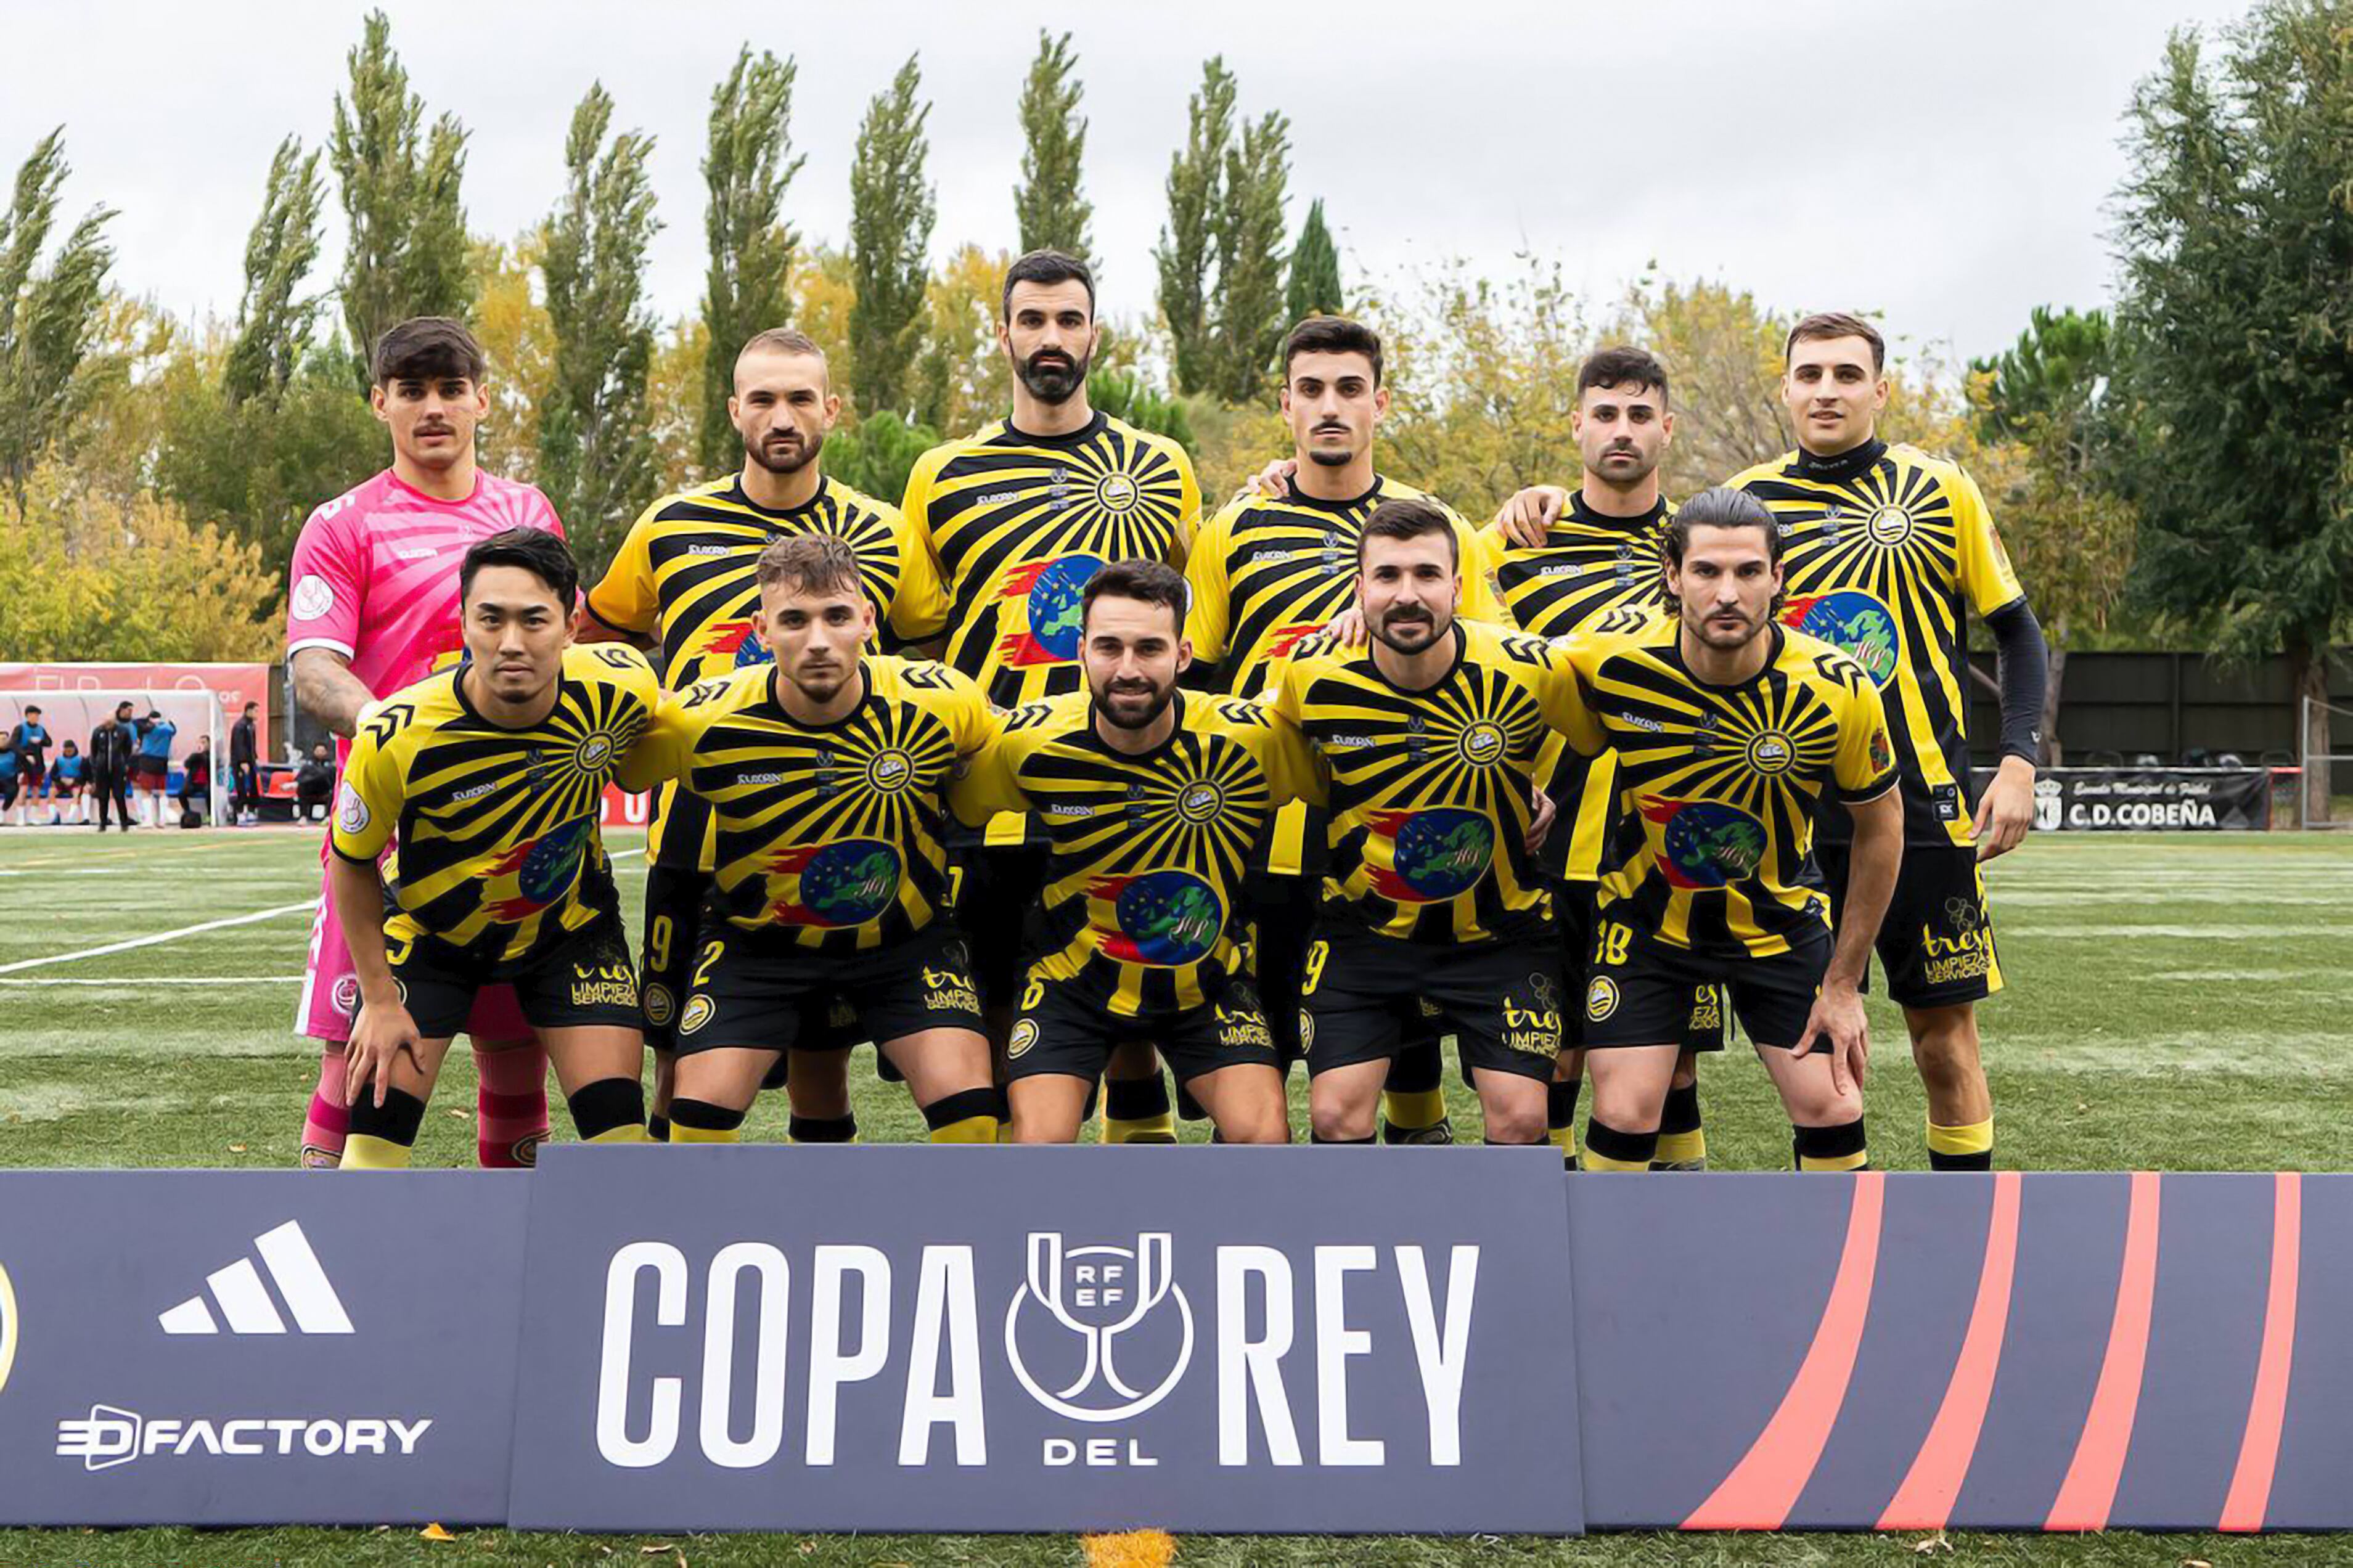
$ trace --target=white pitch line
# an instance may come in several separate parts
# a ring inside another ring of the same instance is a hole
[[[39,876],[43,877],[60,876],[102,876],[132,874],[132,868],[59,868],[52,869],[0,869],[0,877]]]
[[[0,975],[42,966],[72,962],[164,943],[190,935],[252,923],[301,911],[312,913],[318,906],[315,897],[297,903],[214,921],[79,951],[13,962],[0,966]],[[125,985],[139,984],[133,981],[124,981]]]

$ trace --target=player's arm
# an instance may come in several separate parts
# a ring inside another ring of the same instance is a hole
[[[1018,778],[1018,762],[1030,749],[1023,721],[1037,721],[1039,716],[1035,705],[999,718],[1000,726],[979,749],[964,759],[961,771],[951,784],[947,799],[954,813],[966,826],[984,827],[1000,813],[1025,813],[1029,804]]]
[[[313,715],[332,732],[347,739],[354,734],[359,715],[374,697],[349,668],[349,655],[316,645],[298,649],[291,660],[296,700],[302,709]]]
[[[575,640],[581,643],[621,641],[641,648],[652,648],[659,622],[659,598],[651,558],[651,539],[657,515],[669,498],[658,500],[635,521],[602,579],[588,591],[575,616]]]
[[[1861,1084],[1868,1063],[1867,1023],[1859,990],[1874,941],[1892,897],[1903,852],[1904,815],[1882,701],[1875,688],[1858,668],[1852,673],[1841,714],[1840,747],[1832,763],[1833,782],[1840,801],[1853,820],[1850,874],[1831,959],[1794,1055],[1804,1056],[1819,1039],[1831,1053],[1834,1085],[1843,1093],[1849,1083]]]
[[[1608,745],[1608,736],[1592,702],[1590,679],[1598,664],[1598,647],[1590,637],[1574,635],[1556,640],[1547,646],[1540,697],[1543,713],[1548,725],[1561,735],[1566,743],[1586,757],[1597,756]],[[1557,766],[1558,759],[1554,757],[1538,776],[1549,777]]]
[[[2000,762],[1979,804],[1973,828],[1980,862],[2016,848],[2032,826],[2035,783],[2047,689],[2048,650],[2045,639],[2000,541],[1979,488],[1965,473],[1958,476],[1957,519],[1964,595],[1996,639],[2001,720]]]
[[[1530,549],[1544,543],[1551,526],[1566,512],[1569,492],[1565,486],[1540,485],[1525,488],[1509,498],[1499,510],[1493,523],[1497,533],[1508,542]]]
[[[361,711],[374,697],[349,668],[358,642],[368,579],[369,547],[346,497],[320,509],[305,521],[290,561],[286,633],[286,648],[298,702],[338,736],[352,738]]]
[[[359,987],[361,1005],[346,1050],[345,1105],[353,1104],[373,1084],[373,1102],[380,1107],[391,1084],[394,1059],[405,1051],[416,1065],[419,1037],[393,975],[383,931],[384,908],[378,862],[399,811],[396,773],[381,748],[384,742],[373,730],[359,736],[350,755],[332,827],[329,884]]]

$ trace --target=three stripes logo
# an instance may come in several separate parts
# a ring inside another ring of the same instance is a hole
[[[226,1321],[227,1332],[240,1336],[288,1333],[286,1316],[291,1316],[294,1332],[305,1335],[352,1334],[354,1331],[342,1302],[298,1223],[290,1220],[254,1238],[254,1255],[241,1258],[206,1276],[206,1289],[157,1315],[164,1332],[173,1335],[210,1335],[221,1332],[220,1321]],[[277,1291],[277,1301],[262,1280],[265,1271]],[[220,1320],[216,1321],[212,1306],[219,1308]],[[282,1300],[285,1316],[278,1309]]]

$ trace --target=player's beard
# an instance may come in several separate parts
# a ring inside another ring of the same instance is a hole
[[[1407,656],[1419,655],[1435,645],[1451,622],[1442,624],[1435,615],[1421,605],[1394,606],[1370,626],[1371,635],[1396,652]],[[1391,629],[1399,623],[1399,610],[1404,610],[1403,624],[1416,630],[1427,626],[1429,635],[1418,642],[1402,641]]]
[[[745,442],[746,458],[772,474],[783,476],[797,472],[818,458],[822,449],[824,438],[821,434],[813,444],[804,439],[777,447],[777,455],[772,456],[768,437],[776,432],[768,432],[757,443]]]
[[[1113,707],[1113,696],[1136,697],[1142,694],[1134,687],[1114,686],[1111,690],[1092,697],[1092,706],[1096,713],[1115,728],[1131,731],[1144,730],[1154,724],[1173,702],[1176,687],[1172,683],[1165,687],[1149,687],[1151,698],[1140,712],[1133,708],[1123,710]]]
[[[1688,627],[1705,646],[1722,651],[1736,650],[1746,646],[1763,634],[1770,619],[1770,614],[1749,618],[1746,611],[1733,605],[1733,610],[1743,617],[1741,626],[1736,629],[1714,618],[1717,612],[1713,610],[1694,622],[1686,620]]]
[[[1652,454],[1647,459],[1637,447],[1612,444],[1593,467],[1605,480],[1616,485],[1630,485],[1638,483],[1654,472],[1659,465],[1660,454]],[[1610,459],[1620,458],[1631,458],[1630,465],[1615,464]]]
[[[834,700],[848,683],[856,668],[855,660],[848,663],[837,662],[814,671],[800,668],[795,668],[790,677],[791,682],[810,703],[821,706]]]
[[[1357,453],[1354,446],[1328,447],[1314,444],[1314,436],[1324,433],[1321,430],[1311,433],[1307,453],[1309,460],[1318,466],[1328,468],[1345,467],[1356,459]]]
[[[1016,361],[1016,374],[1025,389],[1040,401],[1050,405],[1059,405],[1066,402],[1086,384],[1092,356],[1071,358],[1065,355],[1065,363],[1040,367],[1037,363],[1039,356],[1033,355],[1028,361]]]

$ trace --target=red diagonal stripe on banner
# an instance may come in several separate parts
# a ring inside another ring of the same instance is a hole
[[[2275,1174],[2274,1226],[2266,1310],[2258,1366],[2241,1450],[2218,1526],[2225,1531],[2255,1531],[2263,1528],[2276,1463],[2289,1385],[2295,1329],[2300,1250],[2300,1173],[2289,1172]]]
[[[1936,1417],[1910,1468],[1876,1525],[1879,1530],[1942,1530],[1946,1525],[1980,1438],[2001,1353],[2013,1284],[2022,1182],[2017,1171],[1995,1175],[1985,1254],[1972,1311],[1956,1363]]]
[[[1838,1269],[1808,1352],[1782,1402],[1744,1458],[1680,1528],[1778,1530],[1814,1472],[1842,1405],[1868,1316],[1883,1210],[1883,1173],[1864,1172],[1855,1175],[1847,1232]]]
[[[2109,1339],[2097,1384],[2073,1459],[2044,1526],[2047,1531],[2094,1531],[2105,1528],[2127,1452],[2144,1373],[2156,1279],[2158,1240],[2160,1178],[2155,1172],[2132,1173],[2125,1247]]]

